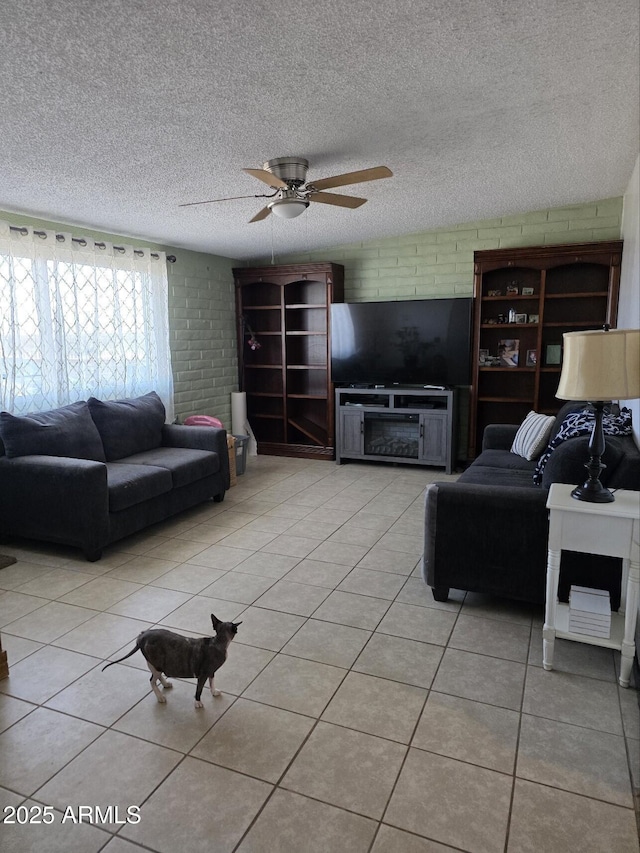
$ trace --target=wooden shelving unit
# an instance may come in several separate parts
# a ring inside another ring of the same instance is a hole
[[[469,454],[472,459],[480,452],[483,431],[488,423],[520,423],[530,410],[555,414],[561,404],[555,396],[561,372],[563,332],[601,328],[603,324],[616,325],[622,241],[610,242],[481,251],[474,253],[474,320],[473,373],[470,406]],[[481,357],[484,351],[493,361],[499,357],[500,341],[518,341],[517,366],[487,364]],[[519,316],[520,322],[508,322],[510,310]],[[506,288],[517,288],[517,292],[508,293]]]
[[[343,267],[335,264],[310,263],[306,264],[234,269],[236,292],[240,386],[247,394],[247,415],[258,444],[258,452],[264,454],[333,459],[335,454],[333,385],[331,379],[330,350],[330,303],[343,301],[344,275]],[[248,343],[253,333],[260,346],[252,350]]]

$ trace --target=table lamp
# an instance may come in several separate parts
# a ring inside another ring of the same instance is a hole
[[[627,400],[640,398],[640,329],[624,329],[610,330],[606,325],[603,330],[569,332],[563,334],[564,348],[562,371],[556,397],[569,401],[589,401],[595,410],[595,419],[588,447],[589,461],[585,464],[588,474],[587,480],[572,491],[572,498],[597,503],[614,502],[614,495],[601,484],[599,477],[601,472],[606,466],[600,461],[606,447],[603,429],[603,412],[605,405],[613,400]]]

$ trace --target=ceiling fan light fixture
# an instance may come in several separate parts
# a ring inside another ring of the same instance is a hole
[[[309,205],[308,201],[296,198],[282,198],[274,201],[268,205],[272,213],[283,219],[291,219],[295,218],[303,213]]]

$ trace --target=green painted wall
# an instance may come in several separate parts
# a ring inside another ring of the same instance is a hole
[[[590,203],[462,224],[448,228],[374,241],[338,246],[307,253],[285,254],[277,259],[277,263],[292,263],[306,261],[331,261],[345,266],[345,302],[465,296],[471,295],[473,283],[473,254],[475,250],[620,239],[623,198],[619,197]]]
[[[176,416],[181,420],[191,414],[210,414],[219,418],[227,428],[231,428],[230,392],[237,390],[237,365],[234,286],[232,268],[239,264],[230,259],[150,242],[0,211],[0,218],[14,225],[25,225],[59,231],[71,231],[76,236],[84,235],[92,239],[138,246],[147,246],[176,256],[176,263],[168,264],[170,344],[174,377],[174,393]]]

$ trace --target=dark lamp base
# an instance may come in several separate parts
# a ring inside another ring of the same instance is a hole
[[[585,465],[589,477],[582,486],[577,486],[571,493],[572,497],[578,500],[596,503],[609,503],[615,500],[614,495],[603,486],[599,478],[606,465],[602,463],[601,458],[605,450],[605,441],[603,429],[603,414],[605,403],[600,401],[591,404],[595,411],[594,423],[588,447],[589,453],[589,461]]]
[[[575,499],[588,502],[599,503],[606,503],[613,502],[615,499],[613,494],[601,484],[599,480],[594,481],[596,482],[588,481],[581,486],[577,486],[570,494]]]

